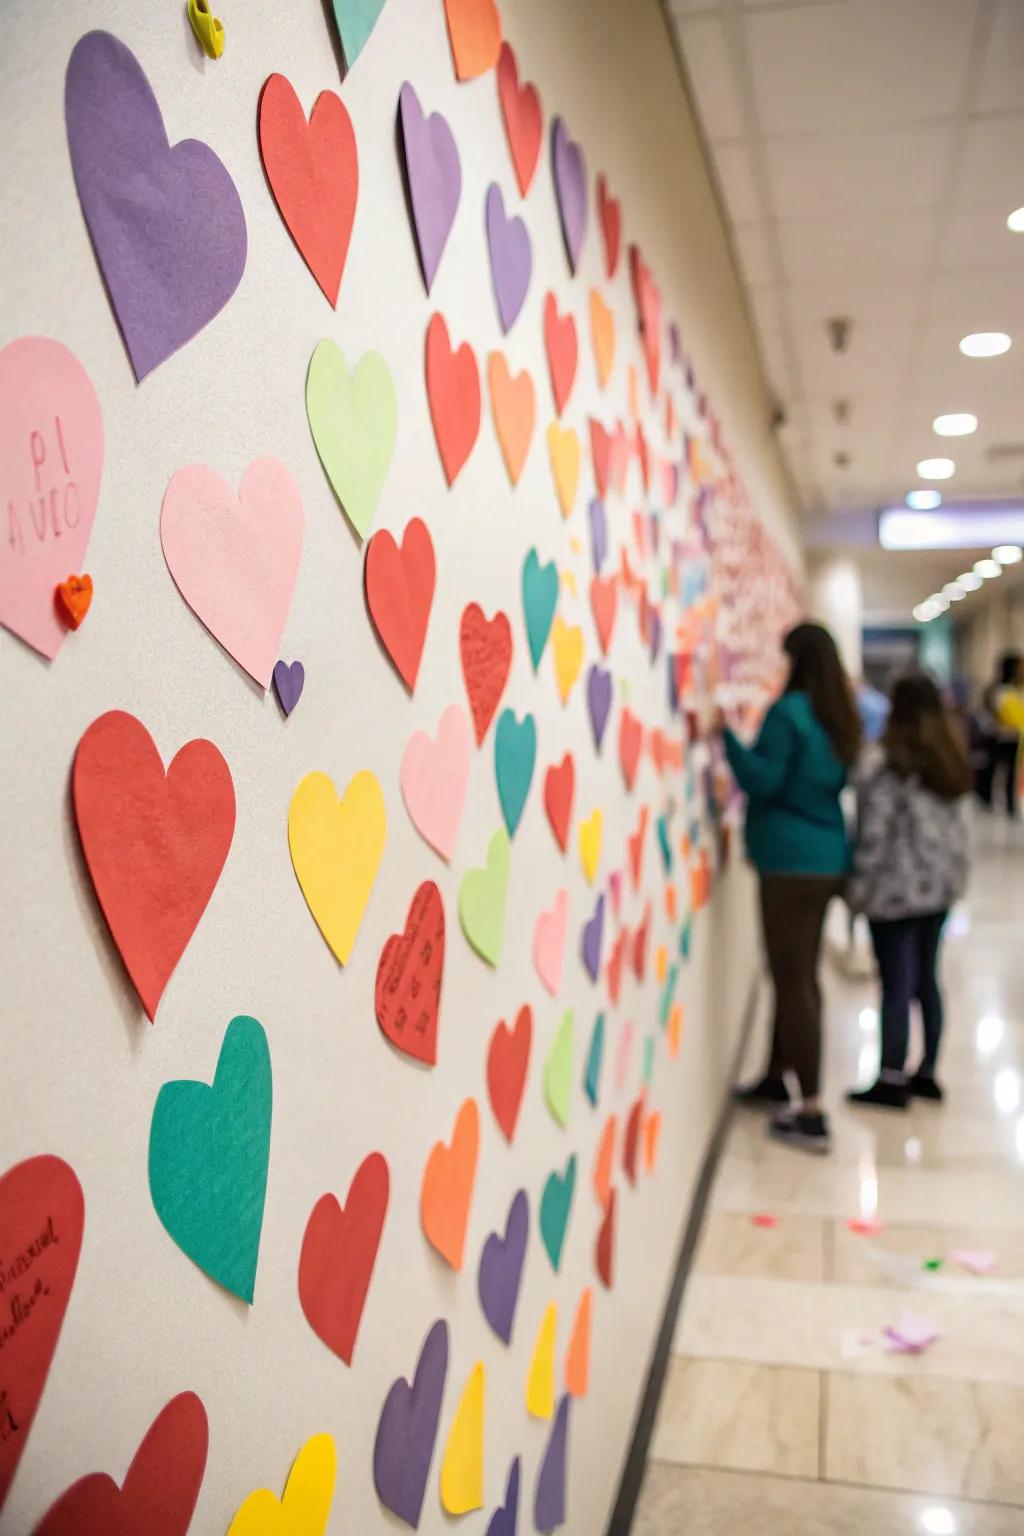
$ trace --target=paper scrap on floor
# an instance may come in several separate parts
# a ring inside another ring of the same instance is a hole
[[[897,1324],[889,1325],[883,1329],[887,1348],[890,1352],[911,1353],[921,1353],[940,1338],[938,1331],[928,1319],[915,1313],[904,1312]]]
[[[948,1255],[949,1262],[978,1276],[990,1275],[995,1268],[999,1257],[993,1252],[981,1250],[955,1250]]]

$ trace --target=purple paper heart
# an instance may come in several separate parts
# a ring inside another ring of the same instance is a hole
[[[304,666],[299,660],[289,664],[280,659],[275,665],[273,671],[273,680],[280,704],[286,716],[290,714],[300,698],[304,684]]]
[[[653,607],[650,611],[650,628],[649,643],[651,660],[652,664],[656,661],[659,654],[663,635],[663,623],[660,610]]]
[[[478,1273],[478,1290],[483,1312],[492,1329],[505,1344],[510,1343],[528,1237],[529,1223],[529,1204],[526,1192],[520,1189],[513,1198],[507,1218],[504,1239],[496,1231],[488,1236],[482,1252]]]
[[[461,166],[455,141],[447,120],[438,112],[425,117],[415,90],[407,81],[400,87],[399,114],[409,192],[422,272],[429,293],[456,214],[461,194]]]
[[[600,972],[605,904],[605,898],[603,892],[597,899],[593,915],[584,926],[582,936],[582,956],[585,967],[592,981],[597,982]]]
[[[552,124],[552,152],[553,174],[564,240],[571,270],[574,274],[577,270],[586,228],[587,208],[586,176],[583,155],[579,145],[570,138],[561,117],[556,117]]]
[[[679,363],[682,357],[681,348],[681,337],[679,327],[677,321],[670,322],[669,331],[670,354],[673,362]]]
[[[609,715],[612,698],[612,680],[610,672],[595,663],[589,669],[587,683],[587,699],[596,750],[600,751]]]
[[[600,499],[594,498],[589,502],[588,509],[591,539],[592,556],[595,573],[600,574],[607,552],[607,522],[604,504]]]
[[[534,1523],[537,1531],[547,1536],[566,1521],[566,1468],[568,1429],[569,1395],[564,1395],[559,1402],[551,1432],[537,1478],[534,1509]]]
[[[191,138],[169,145],[159,106],[143,70],[130,50],[111,34],[93,30],[78,40],[68,63],[65,86],[65,122],[74,179],[96,256],[138,381],[203,330],[229,300],[244,273],[247,249],[245,217],[234,181],[210,146]]]
[[[528,290],[532,272],[532,252],[527,228],[521,217],[506,217],[502,192],[493,182],[488,190],[486,201],[486,227],[493,283],[502,330],[506,335],[521,311]]]
[[[516,1456],[511,1465],[507,1479],[504,1503],[492,1516],[487,1528],[486,1536],[516,1536],[519,1495],[521,1468],[520,1458]]]
[[[412,1385],[401,1377],[392,1384],[382,1408],[375,1441],[373,1458],[374,1480],[378,1495],[384,1506],[412,1527],[418,1526],[437,1432],[448,1362],[448,1327],[442,1318],[433,1324],[423,1344]]]

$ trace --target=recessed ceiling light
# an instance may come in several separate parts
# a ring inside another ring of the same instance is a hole
[[[930,602],[926,601],[916,606],[912,611],[914,619],[918,622],[923,624],[932,620],[936,615],[937,611]]]
[[[943,594],[952,602],[963,600],[967,594],[961,586],[955,581],[946,584],[943,589]]]
[[[970,435],[978,429],[978,419],[974,414],[966,412],[940,414],[933,420],[932,427],[936,434],[945,437],[954,437]]]
[[[916,464],[916,472],[920,478],[931,480],[944,480],[952,477],[955,472],[955,463],[952,459],[941,457],[924,459]]]
[[[932,510],[940,506],[942,502],[942,496],[937,490],[925,489],[916,489],[907,493],[905,498],[906,504],[911,509],[921,511]]]
[[[985,558],[976,562],[973,568],[975,574],[986,579],[992,579],[1002,574],[1002,565],[996,560],[992,558]]]
[[[1011,348],[1011,339],[1009,334],[999,331],[972,333],[963,337],[959,343],[959,349],[964,355],[974,358],[985,358],[1001,355]]]
[[[1012,212],[1007,219],[1007,226],[1012,232],[1019,233],[1024,233],[1024,206]]]
[[[1024,557],[1024,550],[1018,545],[1000,545],[993,549],[992,556],[1002,566],[1014,565],[1021,562]]]
[[[983,584],[983,578],[972,571],[958,575],[956,579],[958,585],[966,591],[971,592],[978,590]]]
[[[949,598],[943,593],[933,593],[927,600],[928,604],[934,608],[937,614],[944,612],[949,608],[950,604]]]

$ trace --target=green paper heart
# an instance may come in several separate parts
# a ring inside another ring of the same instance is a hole
[[[569,1119],[573,1063],[573,1010],[564,1011],[545,1063],[543,1078],[545,1096],[552,1115],[561,1126],[566,1127]]]
[[[385,0],[333,0],[333,9],[341,40],[347,68],[351,69],[366,43],[383,9]]]
[[[510,838],[514,836],[521,818],[532,779],[536,760],[537,740],[534,717],[528,712],[520,723],[511,709],[505,709],[499,718],[495,734],[495,770],[500,804]]]
[[[564,1176],[552,1171],[546,1180],[540,1206],[540,1227],[542,1240],[553,1268],[557,1272],[560,1265],[575,1186],[577,1163],[576,1155],[572,1154],[567,1163]]]
[[[647,1036],[644,1041],[642,1079],[645,1084],[650,1085],[653,1078],[655,1042],[655,1036]]]
[[[464,876],[459,890],[459,916],[466,938],[479,955],[492,966],[497,966],[501,957],[510,857],[510,844],[507,832],[500,828],[492,836],[488,848],[485,868],[471,868]]]
[[[673,964],[668,972],[662,996],[660,1010],[660,1023],[663,1030],[667,1025],[678,979],[679,968],[678,964]]]
[[[318,342],[310,361],[306,384],[306,411],[318,455],[340,505],[360,538],[365,537],[371,525],[394,450],[397,427],[397,403],[394,383],[386,360],[376,352],[365,353],[352,374],[337,343],[328,337]]]
[[[529,649],[534,670],[538,668],[551,630],[559,593],[559,578],[556,564],[552,561],[542,566],[535,548],[531,548],[525,559],[522,576],[522,595],[525,623]]]
[[[598,1096],[604,1044],[605,1019],[602,1012],[596,1016],[588,1053],[584,1086],[586,1095],[592,1106],[596,1107]]]
[[[266,1191],[272,1108],[272,1074],[266,1035],[258,1020],[240,1015],[230,1022],[224,1036],[213,1084],[182,1079],[165,1083],[158,1094],[151,1125],[149,1152],[149,1184],[155,1210],[172,1240],[211,1278],[250,1304],[253,1298]]]

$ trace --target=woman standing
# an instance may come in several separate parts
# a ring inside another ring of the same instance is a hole
[[[790,1105],[785,1073],[796,1074],[802,1102],[778,1114],[770,1123],[771,1134],[811,1151],[828,1152],[831,1132],[820,1101],[821,1001],[817,972],[825,913],[830,899],[841,891],[850,867],[850,852],[840,796],[860,746],[861,725],[852,690],[829,632],[818,624],[798,625],[783,641],[791,668],[784,692],[767,712],[755,745],[745,746],[720,718],[728,761],[747,798],[746,841],[748,855],[758,871],[764,940],[775,993],[775,1009],[770,1060],[762,1079],[736,1092],[740,1101],[754,1105]]]

